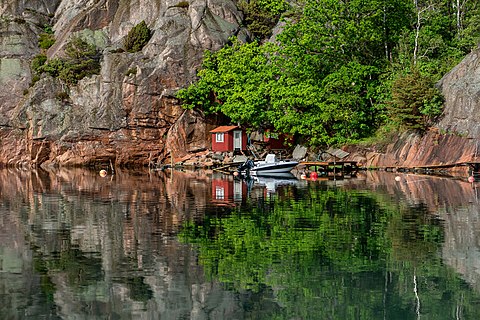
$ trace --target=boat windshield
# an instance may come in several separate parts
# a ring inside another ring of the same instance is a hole
[[[268,163],[273,163],[277,162],[276,155],[274,154],[268,154],[266,157],[266,158],[265,162]]]

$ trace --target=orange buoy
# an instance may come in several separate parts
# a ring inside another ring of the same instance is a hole
[[[103,177],[107,176],[107,171],[102,169],[103,170],[100,170],[99,174],[102,178]]]

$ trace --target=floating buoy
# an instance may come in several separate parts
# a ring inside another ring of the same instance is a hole
[[[401,177],[400,176],[396,176],[395,178],[395,182],[396,180],[397,182],[401,181]]]
[[[468,178],[468,182],[473,183],[475,180],[474,176],[469,176]]]
[[[311,172],[310,175],[310,179],[314,181],[317,180],[318,176],[317,172],[313,171],[315,172]]]
[[[107,171],[102,169],[103,170],[100,170],[99,174],[102,178],[103,177],[107,176]]]

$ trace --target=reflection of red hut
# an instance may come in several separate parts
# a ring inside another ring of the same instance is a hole
[[[219,205],[235,205],[236,202],[241,202],[243,197],[245,197],[247,193],[247,187],[245,183],[240,180],[224,179],[212,179],[212,203]]]
[[[212,134],[212,151],[222,151],[220,152],[229,151],[242,151],[247,149],[247,139],[246,132],[237,126],[220,126],[209,132]]]

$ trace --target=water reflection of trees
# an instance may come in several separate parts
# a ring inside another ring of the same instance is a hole
[[[357,181],[340,188],[327,184],[312,184],[303,190],[301,199],[276,197],[269,205],[235,211],[227,217],[205,217],[201,223],[190,223],[184,230],[182,235],[185,241],[196,243],[200,251],[200,260],[209,278],[216,278],[236,290],[252,290],[259,293],[266,288],[273,288],[276,297],[283,309],[280,317],[321,318],[356,319],[391,318],[413,318],[423,314],[433,319],[450,318],[472,318],[479,315],[478,306],[479,293],[471,290],[454,270],[444,265],[440,255],[445,237],[442,221],[436,212],[442,206],[441,199],[449,199],[448,205],[453,205],[451,196],[444,198],[438,193],[423,193],[418,182],[413,188],[403,185],[385,184],[383,193],[366,192],[364,188],[376,188],[380,185],[367,182],[360,188]],[[424,187],[423,192],[428,192],[436,188],[431,179]],[[441,180],[442,192],[448,192],[449,182]],[[403,202],[392,201],[391,196],[401,194]],[[451,180],[453,188],[459,183]],[[455,192],[458,196],[458,185]]]

